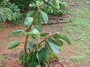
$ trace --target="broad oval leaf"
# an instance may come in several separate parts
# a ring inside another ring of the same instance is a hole
[[[58,39],[50,38],[49,41],[57,45],[57,46],[61,46],[59,47],[63,46],[63,42],[62,41]]]
[[[60,4],[59,6],[60,0],[55,0],[56,4],[56,7],[59,11],[60,8]]]
[[[8,49],[12,49],[18,46],[20,43],[19,41],[12,41],[7,47]]]
[[[41,33],[40,36],[44,37],[48,35],[50,33]]]
[[[25,32],[25,35],[32,36],[37,35],[32,32]]]
[[[31,17],[33,14],[34,13],[36,12],[31,10],[29,12],[28,10],[27,17]]]
[[[53,36],[53,38],[58,40],[62,37],[58,34],[56,34]]]
[[[23,64],[27,63],[27,60],[29,55],[28,54],[24,54],[23,59]]]
[[[45,12],[40,10],[40,12],[45,23],[47,24],[48,22],[48,16]]]
[[[68,36],[64,35],[63,37],[62,35],[62,39],[66,41],[70,46],[71,44],[71,40]]]
[[[40,35],[41,34],[38,29],[35,29],[31,32],[37,35]]]
[[[40,35],[41,33],[39,31],[39,29],[38,31],[35,27],[35,30],[34,28],[32,32],[25,32],[25,34],[29,36]]]
[[[23,32],[23,30],[16,30],[11,33],[14,34],[15,34]]]
[[[31,52],[33,48],[33,46],[32,41],[31,43],[29,40],[28,45],[29,48]]]
[[[46,50],[47,49],[43,48],[38,52],[38,56],[40,63],[44,61],[46,57]]]
[[[52,55],[55,59],[59,61],[59,58],[57,54],[56,53],[52,53]]]
[[[60,50],[58,46],[51,42],[49,42],[49,44],[51,48],[56,54],[60,54]]]
[[[33,18],[31,17],[26,17],[24,24],[24,25],[27,29],[32,23],[33,22]]]
[[[43,27],[41,23],[37,24],[39,25],[39,29],[41,33],[43,29]]]

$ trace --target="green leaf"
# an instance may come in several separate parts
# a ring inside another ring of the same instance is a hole
[[[12,34],[15,34],[23,32],[23,30],[15,30],[17,31],[13,31]]]
[[[27,60],[27,62],[28,64],[32,62],[32,59],[33,55],[30,55]]]
[[[42,24],[39,22],[39,29],[41,33],[43,29],[43,28]]]
[[[46,50],[47,49],[43,48],[38,52],[38,56],[40,63],[44,61],[46,57]]]
[[[40,36],[44,37],[48,35],[50,33],[41,33]]]
[[[30,2],[29,7],[31,7],[35,8],[36,6],[36,4],[35,3],[31,3]]]
[[[20,43],[19,41],[12,41],[7,47],[8,49],[12,49],[18,46]]]
[[[58,34],[56,34],[53,36],[53,38],[58,40],[62,37]]]
[[[19,60],[18,61],[21,65],[23,62],[23,51],[20,51],[19,55],[18,56]]]
[[[45,58],[49,61],[53,60],[51,59],[54,58],[56,59],[59,60],[58,57],[58,55],[54,52],[50,46],[48,41],[45,41],[45,47],[47,50],[47,58]]]
[[[29,40],[28,45],[29,48],[31,52],[33,48],[33,45]]]
[[[23,56],[23,51],[20,51],[18,57],[20,60]]]
[[[27,60],[29,55],[28,54],[24,54],[23,59],[23,64],[27,63]]]
[[[57,45],[57,46],[61,46],[59,47],[63,46],[63,42],[60,40],[54,38],[50,38],[49,41]]]
[[[26,17],[24,24],[24,25],[27,29],[32,23],[33,22],[33,18],[31,17]]]
[[[35,29],[31,32],[37,35],[40,35],[41,33],[40,34],[39,30]]]
[[[29,36],[32,36],[37,35],[32,32],[25,32],[25,34]]]
[[[36,1],[36,5],[39,6],[44,3],[42,2],[44,1]]]
[[[47,14],[43,11],[40,10],[40,12],[45,23],[47,24],[48,22],[48,18]]]
[[[35,11],[30,10],[29,12],[28,10],[27,17],[33,16],[32,15]]]
[[[52,55],[55,59],[59,61],[59,58],[57,54],[55,53],[52,54]]]
[[[64,40],[70,45],[71,45],[71,39],[67,36],[65,35],[61,38]]]
[[[45,47],[50,55],[51,53],[52,55],[53,51],[50,46],[48,41],[45,41]]]
[[[55,0],[56,4],[56,7],[59,11],[60,8],[60,4],[59,6],[60,1],[59,0]]]
[[[44,63],[46,67],[48,67],[49,63],[49,61],[47,60],[45,60]]]
[[[60,50],[58,46],[55,44],[51,42],[49,42],[49,44],[51,48],[56,54],[60,54]]]
[[[40,35],[41,34],[38,29],[35,28],[31,31],[33,32],[25,32],[25,34],[29,36]]]

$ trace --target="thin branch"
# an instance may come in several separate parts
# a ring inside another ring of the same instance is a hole
[[[42,43],[56,34],[55,32],[54,34],[50,34],[39,41],[39,42],[33,49],[30,53],[30,56],[33,52],[37,47],[38,46],[42,44],[40,43]]]

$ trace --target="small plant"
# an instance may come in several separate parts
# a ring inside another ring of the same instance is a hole
[[[0,26],[0,33],[5,27],[2,23]]]
[[[42,9],[43,5],[45,5],[45,4],[43,1],[38,3],[37,1],[37,9],[35,10],[30,11],[32,10],[30,10],[27,14],[24,24],[24,26],[27,28],[24,30],[17,30],[12,33],[14,34],[21,33],[21,32],[25,34],[26,36],[25,42],[24,45],[24,50],[21,51],[19,55],[19,63],[25,67],[41,67],[43,63],[44,64],[47,66],[45,67],[48,67],[49,62],[54,58],[57,60],[59,60],[58,55],[59,53],[60,55],[60,49],[63,45],[63,40],[65,40],[68,44],[72,44],[71,43],[70,39],[66,36],[61,36],[59,32],[55,33],[44,33],[42,32],[43,28],[42,23],[43,21],[46,25],[48,22],[48,16]],[[19,41],[12,41],[7,47],[8,49],[12,49],[18,46],[20,43]],[[27,39],[30,37],[31,37],[31,40]]]

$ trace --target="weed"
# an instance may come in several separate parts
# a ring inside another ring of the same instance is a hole
[[[4,56],[0,55],[0,65],[1,67],[2,63],[1,61],[4,60]]]
[[[83,61],[81,60],[85,57],[83,56],[74,56],[74,60],[77,62]]]
[[[0,26],[0,31],[2,31],[5,27],[2,23]]]

